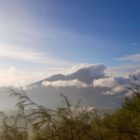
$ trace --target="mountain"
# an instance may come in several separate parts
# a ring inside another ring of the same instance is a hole
[[[46,81],[50,81],[50,82],[62,80],[62,81],[66,81],[75,79],[79,79],[78,80],[88,84],[93,83],[91,82],[95,79],[97,79],[101,78],[106,77],[104,71],[107,68],[104,65],[100,64],[96,65],[92,65],[87,67],[81,68],[74,72],[67,75],[59,74],[52,75],[52,76],[37,82],[36,82],[30,85],[42,85],[42,82],[46,80]]]
[[[62,97],[59,95],[62,93],[68,97],[72,103],[76,103],[78,99],[81,100],[82,105],[92,106],[98,109],[103,110],[108,110],[120,107],[123,100],[126,95],[126,88],[130,82],[132,78],[116,77],[107,76],[106,72],[107,68],[103,65],[102,64],[98,64],[96,65],[88,65],[77,68],[75,68],[69,71],[67,75],[61,74],[56,74],[39,81],[33,83],[29,85],[27,85],[25,89],[29,97],[30,97],[36,102],[41,105],[44,105],[50,108],[54,108],[58,106],[64,105],[64,101]],[[10,108],[15,106],[16,102],[17,102],[15,98],[8,98],[9,93],[5,89],[7,88],[0,88],[0,108]]]
[[[107,77],[105,73],[106,67],[103,65],[99,64],[97,65],[93,65],[86,67],[78,69],[77,70],[66,75],[60,74],[53,75],[40,81],[28,85],[27,91],[29,94],[29,96],[39,103],[42,104],[52,107],[63,104],[63,101],[60,95],[62,93],[68,97],[72,102],[76,103],[78,99],[80,99],[84,105],[88,105],[93,106],[97,108],[104,109],[116,108],[120,106],[124,96],[122,93],[120,94],[109,95],[103,94],[105,90],[106,91],[110,89],[109,87],[94,87],[94,88],[90,86],[94,80],[100,79],[103,78],[107,78]],[[43,82],[47,82],[47,85],[46,83],[44,87],[42,84]],[[89,86],[82,86],[82,84],[85,84]]]

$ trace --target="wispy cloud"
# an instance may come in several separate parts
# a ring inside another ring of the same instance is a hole
[[[117,77],[119,76],[124,77],[128,77],[128,75],[129,75],[140,69],[140,65],[133,63],[134,64],[122,65],[110,67],[108,67],[106,71],[105,71],[108,76],[112,76]]]
[[[139,62],[140,60],[140,54],[131,54],[133,55],[128,55],[118,58],[117,59],[117,60],[122,61],[126,61]]]
[[[3,45],[5,44],[0,44],[0,57],[12,59],[23,61],[24,61],[32,63],[37,63],[44,64],[55,65],[55,66],[59,65],[63,66],[61,65],[75,64],[69,61],[60,59],[55,57],[49,52],[45,53],[36,51],[34,50],[28,49],[24,49],[20,47],[11,46]]]
[[[12,86],[19,85],[23,86],[31,83],[46,77],[46,72],[42,71],[34,72],[21,70],[16,68],[17,67],[12,66],[6,69],[0,69],[0,87],[5,86]]]

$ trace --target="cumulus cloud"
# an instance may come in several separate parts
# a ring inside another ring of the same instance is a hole
[[[116,78],[102,78],[100,79],[94,80],[93,83],[93,87],[106,87],[110,88],[114,87],[118,84],[116,80],[114,79]]]
[[[106,78],[98,79],[93,81],[93,87],[103,87],[108,89],[103,92],[103,93],[107,95],[112,95],[124,92],[126,89],[126,84],[127,86],[129,82],[130,81],[125,78],[121,78],[109,77],[110,78]]]
[[[131,54],[133,55],[128,55],[123,57],[117,58],[117,60],[122,61],[126,61],[139,62],[140,60],[140,54]]]
[[[49,81],[43,81],[42,85],[48,87],[46,86],[57,87],[71,87],[84,88],[88,88],[89,86],[89,85],[85,83],[78,80],[79,79],[73,79],[75,80],[70,80],[64,81],[60,80],[51,82]]]
[[[120,94],[121,93],[127,90],[126,89],[124,86],[118,85],[117,86],[112,88],[108,90],[103,92],[103,94],[108,95]]]

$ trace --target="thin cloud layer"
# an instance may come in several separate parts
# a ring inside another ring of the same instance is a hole
[[[36,51],[34,50],[35,51],[25,48],[27,49],[20,48],[15,46],[11,46],[3,44],[0,44],[0,56],[1,58],[5,58],[17,60],[33,63],[44,64],[59,66],[66,65],[74,64],[74,63],[64,60],[62,60],[53,56],[52,55],[50,52],[45,53]]]
[[[117,60],[122,61],[126,61],[139,62],[140,60],[140,54],[131,54],[133,55],[128,55],[117,59]]]
[[[58,87],[72,87],[83,88],[87,88],[90,86],[88,85],[87,84],[83,82],[78,80],[79,79],[73,79],[75,80],[70,80],[64,81],[60,80],[52,82],[48,81],[43,81],[42,85],[45,86]]]

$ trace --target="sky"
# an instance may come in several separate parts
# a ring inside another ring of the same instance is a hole
[[[83,64],[105,64],[108,68],[115,76],[120,75],[125,75],[140,69],[140,38],[139,40],[140,32],[140,1],[136,0],[69,0],[11,0],[0,0],[0,86],[19,85],[25,85],[39,80],[56,73],[62,73],[66,74],[71,67]]]

